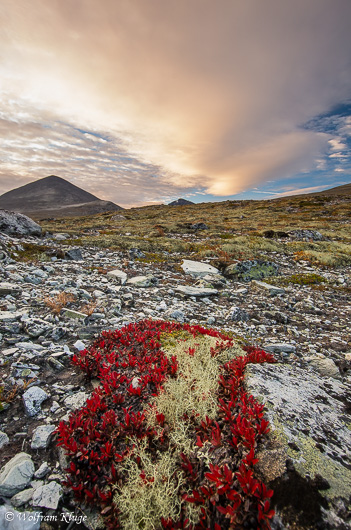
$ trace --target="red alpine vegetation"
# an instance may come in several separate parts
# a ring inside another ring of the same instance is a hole
[[[215,356],[233,343],[232,339],[213,329],[168,322],[143,320],[114,331],[106,331],[87,349],[73,356],[73,362],[83,370],[89,378],[99,378],[101,382],[81,409],[72,413],[68,422],[61,422],[58,428],[59,439],[58,445],[64,447],[70,459],[66,483],[74,492],[76,499],[81,503],[98,507],[107,528],[120,528],[118,509],[113,501],[114,487],[125,480],[121,463],[132,457],[140,468],[140,476],[146,488],[154,479],[146,475],[141,462],[134,450],[133,439],[143,439],[151,455],[169,450],[170,442],[168,434],[170,429],[163,414],[156,411],[156,420],[162,429],[162,436],[146,424],[145,405],[152,406],[153,400],[160,392],[168,378],[177,378],[179,368],[176,356],[168,358],[162,350],[161,334],[185,331],[195,336],[203,335],[218,338],[215,348],[211,348],[211,355]],[[181,492],[183,508],[178,521],[161,519],[159,524],[168,529],[185,528],[190,530],[209,529],[257,528],[269,529],[274,512],[270,507],[270,499],[273,494],[255,475],[254,467],[258,460],[255,455],[258,441],[269,432],[269,424],[263,417],[263,406],[244,391],[244,371],[248,363],[275,362],[273,356],[251,346],[243,356],[235,358],[222,366],[218,386],[218,418],[214,420],[207,418],[199,421],[195,415],[185,418],[192,426],[195,451],[192,457],[179,453],[179,471],[186,478],[186,486]],[[199,506],[200,516],[198,524],[192,526],[186,518],[186,502]],[[207,448],[214,463],[207,466],[197,453]],[[193,357],[196,349],[188,348],[188,354]]]

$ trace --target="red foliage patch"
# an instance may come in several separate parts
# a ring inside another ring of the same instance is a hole
[[[105,331],[91,346],[73,357],[73,362],[84,370],[88,377],[97,377],[102,381],[84,407],[72,413],[68,422],[61,422],[57,430],[59,435],[58,445],[63,446],[71,461],[66,484],[71,488],[80,503],[98,507],[108,529],[120,528],[117,508],[113,502],[113,486],[124,484],[120,463],[127,457],[134,458],[139,466],[138,457],[133,451],[132,437],[146,440],[151,453],[169,449],[168,428],[163,414],[157,414],[157,420],[163,429],[163,435],[159,438],[154,431],[146,426],[144,410],[147,403],[152,404],[153,398],[159,394],[165,381],[177,375],[178,365],[175,355],[169,359],[161,350],[160,333],[184,330],[195,335],[205,335],[218,338],[216,346],[210,353],[214,356],[231,344],[231,339],[214,330],[184,324],[144,320],[115,331]],[[275,362],[273,356],[255,348],[246,348],[246,355],[234,359],[223,366],[218,388],[219,416],[217,422],[207,418],[199,423],[196,417],[185,418],[194,425],[194,441],[199,451],[206,443],[214,462],[204,469],[204,462],[195,455],[190,459],[183,454],[179,454],[179,466],[187,478],[187,491],[192,490],[192,495],[182,494],[183,501],[201,506],[200,523],[194,527],[189,524],[183,510],[179,521],[161,520],[162,526],[167,529],[186,528],[190,530],[238,528],[242,527],[268,529],[274,513],[270,508],[270,498],[274,493],[255,477],[254,466],[258,462],[255,453],[259,439],[269,432],[268,422],[263,418],[263,406],[246,393],[243,385],[245,368],[248,363]],[[136,377],[139,385],[132,384]],[[143,479],[143,468],[139,474]],[[195,354],[190,348],[189,355]]]

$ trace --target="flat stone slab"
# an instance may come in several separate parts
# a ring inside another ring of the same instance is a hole
[[[208,274],[214,274],[219,275],[220,273],[218,269],[211,265],[206,263],[189,260],[183,260],[181,267],[185,273],[190,275],[195,278],[200,278],[205,276]]]
[[[271,343],[263,345],[263,349],[268,352],[277,353],[282,353],[280,352],[287,353],[295,353],[296,349],[295,345],[288,344],[284,343]]]
[[[33,386],[28,389],[22,396],[26,412],[28,416],[35,416],[41,412],[41,406],[42,402],[46,400],[49,396],[44,390],[37,386]]]
[[[205,288],[200,288],[189,286],[180,286],[176,288],[176,292],[187,296],[202,297],[206,297],[219,294],[217,289]]]
[[[157,282],[156,278],[152,276],[137,276],[132,278],[131,278],[126,282],[128,285],[132,285],[136,287],[150,287],[156,284]]]
[[[340,378],[341,376],[338,368],[332,359],[326,358],[314,358],[309,363],[318,373],[324,377]]]
[[[56,510],[63,493],[62,486],[54,481],[52,481],[47,484],[43,485],[36,489],[33,495],[32,502],[33,506],[46,508]]]
[[[62,315],[67,318],[82,320],[83,320],[87,318],[87,314],[77,311],[65,308],[64,307],[61,311]]]
[[[27,453],[21,452],[16,455],[0,470],[0,495],[8,496],[12,496],[26,488],[29,484],[34,474],[34,464],[31,458]]]
[[[12,283],[8,282],[0,282],[0,295],[2,296],[10,294],[17,294],[22,291],[22,288],[17,284]]]
[[[285,289],[280,287],[274,286],[265,282],[260,281],[256,280],[252,280],[252,284],[263,290],[265,290],[269,292],[270,296],[273,296],[281,294],[285,294]]]

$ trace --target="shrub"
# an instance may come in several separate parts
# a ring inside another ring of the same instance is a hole
[[[217,530],[254,524],[256,528],[268,529],[273,515],[269,500],[273,492],[255,477],[257,443],[269,430],[268,423],[263,417],[263,406],[246,393],[243,384],[245,366],[249,363],[274,362],[273,356],[255,348],[246,348],[246,353],[235,345],[233,339],[211,329],[170,322],[144,320],[115,331],[106,331],[87,349],[73,356],[74,364],[81,367],[88,377],[98,377],[101,382],[81,409],[72,413],[68,422],[60,422],[58,444],[64,447],[70,459],[66,484],[72,489],[78,501],[98,506],[104,524],[109,528],[186,528],[194,530],[211,527]]]
[[[64,307],[69,303],[74,302],[75,298],[72,293],[60,292],[54,297],[46,297],[44,298],[44,302],[51,310],[54,314],[59,314]]]

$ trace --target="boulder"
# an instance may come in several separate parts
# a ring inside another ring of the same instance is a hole
[[[220,274],[219,270],[211,265],[205,263],[189,260],[183,260],[181,267],[185,273],[190,275],[195,278],[199,278],[204,277],[209,274],[213,275],[214,274]]]
[[[263,365],[253,364],[246,369],[246,382],[248,391],[260,401],[266,403],[265,408],[271,429],[270,440],[275,441],[275,445],[284,448],[286,457],[290,459],[294,474],[289,477],[303,484],[304,481],[317,480],[324,483],[328,488],[323,494],[328,499],[344,498],[348,500],[351,489],[351,442],[350,431],[351,425],[342,397],[346,399],[347,388],[342,382],[332,378],[324,379],[311,371],[307,371],[296,366],[292,369],[288,364]],[[283,482],[281,485],[287,492],[289,476],[285,475],[282,469]],[[309,487],[309,494],[313,496],[313,489]]]
[[[269,276],[277,274],[279,268],[277,264],[273,262],[260,260],[248,260],[229,265],[224,271],[224,275],[227,277],[236,281],[241,281],[248,282],[252,280],[260,280]]]
[[[0,495],[8,496],[12,496],[26,488],[29,484],[34,474],[34,465],[31,457],[27,453],[21,452],[14,456],[0,471]]]
[[[22,214],[16,212],[12,212],[5,210],[0,210],[0,231],[8,235],[17,237],[28,236],[40,236],[42,233],[42,229],[38,224],[28,217]]]

